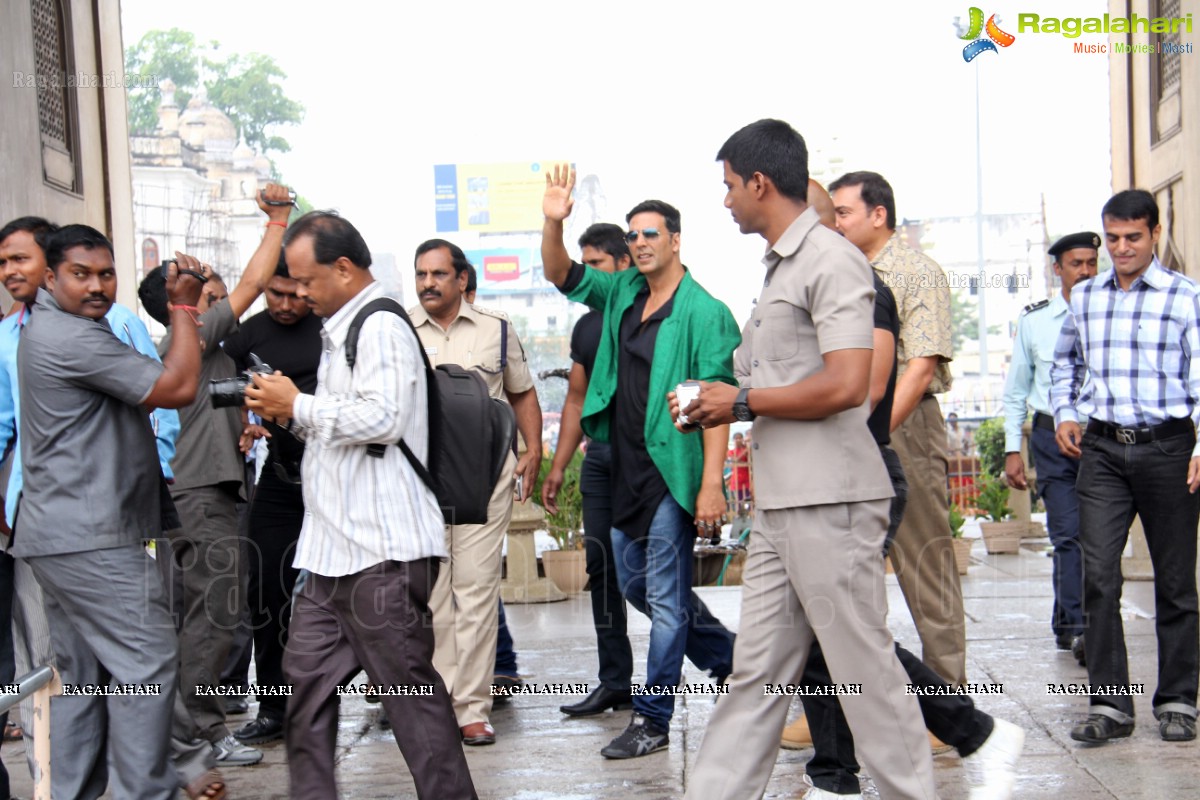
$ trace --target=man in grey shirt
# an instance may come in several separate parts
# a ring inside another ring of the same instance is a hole
[[[98,230],[72,224],[55,233],[47,245],[47,290],[40,290],[21,338],[18,354],[22,412],[19,438],[26,479],[14,522],[12,555],[27,559],[44,592],[54,651],[58,658],[65,693],[51,704],[52,772],[74,776],[83,796],[98,797],[106,790],[108,762],[115,766],[114,798],[175,798],[179,787],[169,759],[172,707],[177,677],[177,641],[168,614],[162,583],[141,543],[159,534],[162,479],[146,407],[179,408],[194,398],[199,370],[199,349],[195,323],[183,307],[196,305],[202,282],[171,267],[166,283],[177,337],[160,364],[121,343],[103,320],[117,295],[111,243]],[[204,277],[205,270],[193,259],[177,254],[181,265]]]

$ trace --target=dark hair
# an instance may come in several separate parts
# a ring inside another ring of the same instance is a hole
[[[681,219],[680,212],[674,207],[667,203],[657,200],[646,200],[634,207],[626,216],[627,223],[631,221],[632,217],[641,213],[657,213],[663,216],[668,232],[673,233],[681,233]]]
[[[291,278],[287,265],[283,248],[281,248],[279,256],[274,273],[273,277]]]
[[[289,245],[302,236],[312,236],[314,257],[318,264],[331,265],[343,256],[360,269],[368,269],[372,264],[370,251],[359,231],[348,221],[332,210],[307,212],[288,227],[284,239],[284,246]]]
[[[36,244],[45,254],[49,237],[59,230],[59,226],[41,217],[27,216],[12,220],[0,229],[0,243],[16,232],[27,232],[32,234]]]
[[[114,252],[111,242],[103,233],[89,226],[80,224],[71,224],[60,228],[48,238],[45,248],[46,261],[49,268],[57,273],[57,268],[64,262],[66,251],[76,247],[82,247],[88,250],[103,248],[112,256]]]
[[[170,327],[170,319],[165,280],[160,269],[155,268],[149,271],[138,286],[138,295],[143,307],[152,318],[164,326]]]
[[[431,251],[444,248],[450,253],[456,277],[472,267],[464,252],[456,245],[446,240],[436,238],[425,241],[417,247],[414,258],[414,266],[421,255]]]
[[[595,223],[587,228],[577,241],[580,247],[592,247],[608,254],[613,258],[614,263],[619,262],[622,257],[628,257],[632,259],[625,237],[625,233],[620,226],[610,223]]]
[[[1110,217],[1117,220],[1130,221],[1145,219],[1149,230],[1153,231],[1159,224],[1159,211],[1157,203],[1151,193],[1145,190],[1137,189],[1121,191],[1114,195],[1107,201],[1102,210],[1102,216]]]
[[[856,186],[860,187],[860,194],[868,210],[881,206],[885,209],[886,217],[886,225],[889,230],[896,230],[896,217],[894,195],[892,188],[888,182],[878,173],[869,171],[858,171],[849,173],[838,178],[829,185],[828,190],[831,195],[839,189]]]
[[[472,264],[468,263],[467,266],[468,279],[466,289],[466,293],[477,291],[478,285],[476,268]]]
[[[762,119],[744,127],[728,138],[716,155],[716,160],[728,162],[731,170],[746,182],[757,172],[769,178],[783,196],[797,200],[806,201],[809,175],[807,149],[803,137],[785,121],[771,119]]]

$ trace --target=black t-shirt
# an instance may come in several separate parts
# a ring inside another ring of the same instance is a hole
[[[890,425],[897,374],[897,363],[894,357],[885,394],[868,419],[868,426],[877,443],[883,445],[890,444]],[[874,328],[891,331],[894,343],[898,338],[900,326],[897,307],[894,296],[878,274],[873,272],[876,295],[874,313],[875,317]]]
[[[570,356],[573,361],[580,364],[585,370],[589,383],[603,330],[603,312],[596,310],[591,310],[576,322],[572,334],[570,344]]]
[[[651,368],[657,336],[662,323],[672,313],[674,296],[643,322],[642,318],[649,296],[649,287],[643,287],[632,306],[623,315],[619,329],[617,390],[614,398],[613,451],[613,526],[632,538],[639,539],[646,536],[656,511],[668,491],[665,481],[650,455],[644,438]],[[651,401],[666,403],[666,397]]]
[[[284,325],[277,322],[265,311],[246,320],[237,332],[223,342],[222,347],[235,363],[240,375],[250,364],[249,354],[253,353],[274,370],[278,370],[293,381],[302,393],[315,394],[322,345],[320,333],[322,326],[320,318],[311,312],[292,325]],[[303,444],[282,428],[267,423],[270,432],[268,464],[279,459],[286,465],[297,466],[303,453]]]

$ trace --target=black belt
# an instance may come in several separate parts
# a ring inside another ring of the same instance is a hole
[[[1033,423],[1034,427],[1041,428],[1052,433],[1056,430],[1053,417],[1036,411],[1033,417]]]
[[[1128,428],[1118,427],[1092,418],[1087,425],[1086,431],[1124,444],[1141,444],[1185,434],[1194,435],[1195,429],[1191,418],[1176,418],[1155,426],[1140,428]]]

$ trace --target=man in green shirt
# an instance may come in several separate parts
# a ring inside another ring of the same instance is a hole
[[[691,379],[733,383],[732,354],[741,338],[729,309],[697,284],[680,260],[680,215],[671,205],[653,200],[640,203],[625,217],[630,227],[627,237],[636,268],[613,274],[572,263],[569,258],[547,259],[544,275],[570,298],[604,312],[602,339],[583,408],[582,426],[589,437],[613,444],[613,548],[622,595],[652,619],[645,693],[634,690],[632,724],[600,752],[607,758],[634,758],[665,748],[684,655],[722,681],[731,672],[733,637],[691,593],[693,540],[698,528],[710,537],[718,531],[725,511],[722,474],[728,439],[728,425],[713,426],[700,437],[681,435],[670,417],[667,394],[680,382]],[[544,238],[562,241],[562,225],[572,207],[573,170],[556,168],[546,179]]]

